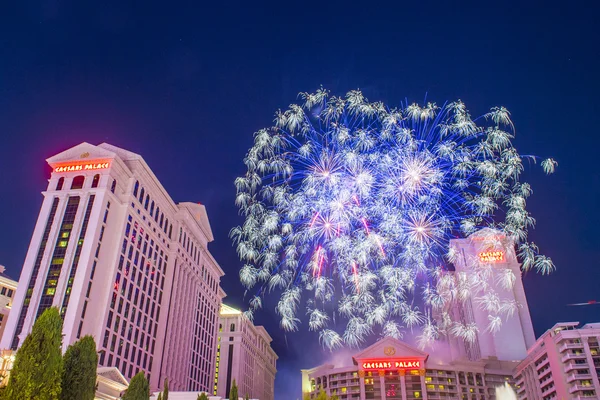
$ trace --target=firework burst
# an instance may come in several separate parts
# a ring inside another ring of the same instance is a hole
[[[360,91],[351,91],[344,97],[333,97],[323,88],[315,93],[302,93],[304,103],[276,113],[274,126],[257,132],[253,146],[244,159],[248,173],[236,179],[237,203],[245,221],[230,232],[244,265],[239,273],[244,286],[257,290],[247,313],[250,317],[263,305],[259,298],[275,290],[282,295],[276,307],[282,329],[297,330],[300,323],[300,304],[305,298],[309,329],[318,331],[324,346],[332,348],[345,344],[360,345],[373,331],[400,338],[404,329],[422,326],[422,343],[430,342],[440,329],[431,319],[431,311],[442,308],[451,300],[469,298],[477,282],[470,276],[454,275],[450,278],[442,271],[456,256],[449,244],[450,239],[468,236],[482,228],[493,228],[508,237],[517,245],[523,268],[548,273],[554,268],[550,259],[539,254],[535,245],[527,241],[527,231],[535,222],[526,209],[526,198],[532,193],[529,185],[518,180],[523,168],[523,159],[511,144],[514,134],[509,112],[503,107],[494,108],[481,118],[471,119],[465,105],[459,101],[439,107],[433,103],[391,109],[378,102],[368,102]],[[501,309],[507,308],[490,293],[475,300],[491,313],[489,330],[499,330]],[[474,337],[477,327],[448,321],[447,332],[468,339]],[[553,173],[557,163],[550,158],[541,162],[544,172]],[[505,285],[512,285],[515,277],[505,272],[500,278]],[[343,318],[346,322],[343,332],[334,328]]]

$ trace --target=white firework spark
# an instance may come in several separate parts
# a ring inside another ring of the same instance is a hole
[[[513,315],[519,305],[505,302],[491,289],[494,282],[503,290],[511,289],[517,279],[515,272],[475,260],[466,260],[467,270],[450,274],[446,269],[462,257],[458,249],[450,247],[450,239],[470,236],[484,228],[493,228],[496,234],[483,237],[486,247],[516,245],[523,270],[534,269],[543,274],[551,272],[555,265],[527,240],[528,231],[536,222],[526,209],[526,200],[531,194],[531,186],[518,180],[523,168],[523,158],[512,145],[514,130],[509,111],[502,107],[494,107],[484,118],[472,119],[465,105],[460,101],[442,106],[430,102],[423,106],[416,104],[390,109],[378,102],[370,103],[358,89],[342,97],[330,96],[327,90],[321,89],[314,93],[301,93],[302,103],[276,113],[273,127],[259,130],[244,161],[248,172],[234,181],[237,190],[236,203],[245,221],[230,232],[244,265],[240,271],[240,280],[248,289],[257,288],[258,296],[282,293],[276,308],[284,330],[296,331],[301,322],[298,316],[302,298],[306,298],[309,328],[319,332],[321,343],[330,350],[345,344],[358,346],[376,329],[384,336],[401,337],[403,330],[422,326],[420,344],[428,344],[444,331],[470,341],[476,339],[477,326],[452,322],[447,309],[453,303],[472,299],[490,314],[489,331],[496,331],[504,318]],[[540,162],[545,173],[554,173],[557,162],[549,159]],[[260,297],[253,297],[250,303],[250,317],[263,305]],[[331,325],[341,319],[347,320],[344,332],[336,332]],[[440,320],[432,323],[429,312],[441,314]],[[508,242],[498,243],[497,236],[507,237]]]

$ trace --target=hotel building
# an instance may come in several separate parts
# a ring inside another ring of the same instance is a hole
[[[95,337],[99,353],[99,367],[115,367],[128,380],[139,371],[147,373],[152,391],[159,389],[166,377],[172,390],[212,391],[215,367],[219,307],[224,294],[219,283],[223,272],[206,247],[213,238],[205,207],[199,204],[174,202],[141,156],[108,144],[94,145],[83,143],[47,159],[52,171],[24,264],[10,315],[0,342],[0,348],[15,350],[21,345],[36,319],[49,307],[57,307],[63,319],[63,349],[84,335]]]
[[[434,353],[428,354],[394,338],[384,338],[352,357],[352,365],[345,367],[337,367],[333,365],[324,365],[308,370],[302,370],[303,395],[309,394],[314,399],[322,389],[330,396],[335,395],[341,400],[361,399],[396,400],[438,400],[465,399],[472,400],[495,399],[495,389],[507,382],[512,384],[512,370],[517,363],[497,360],[492,358],[475,361],[462,360],[444,361]]]
[[[403,342],[390,338],[383,339],[352,357],[352,365],[345,367],[326,365],[303,371],[303,392],[314,398],[322,388],[330,395],[336,395],[342,400],[360,399],[395,400],[421,399],[432,400],[460,399],[469,400],[495,399],[496,388],[506,383],[513,385],[512,373],[517,364],[527,356],[527,348],[536,342],[521,279],[520,266],[516,257],[513,243],[499,232],[486,229],[475,233],[466,239],[451,240],[450,246],[456,250],[457,258],[450,274],[470,273],[474,261],[487,257],[486,261],[491,267],[486,284],[497,293],[499,301],[518,302],[521,306],[511,317],[506,318],[501,329],[493,335],[487,330],[488,314],[479,309],[470,299],[452,304],[445,310],[453,319],[465,325],[476,324],[479,328],[473,341],[467,342],[455,337],[442,338],[430,352],[423,352]],[[512,289],[505,289],[498,283],[497,274],[507,271],[512,271],[516,279]]]
[[[17,286],[17,282],[12,279],[5,274],[5,267],[0,264],[0,338],[4,331],[12,305]]]
[[[587,324],[580,327],[578,322],[559,323],[543,334],[529,351],[527,357],[516,367],[515,374],[518,399],[523,400],[544,399],[598,399],[600,395],[600,385],[599,381],[600,369],[600,323]]]
[[[240,397],[248,396],[253,399],[268,400],[274,400],[274,383],[276,371],[276,364],[277,356],[270,346],[272,339],[263,326],[256,326],[240,311],[226,305],[222,305],[219,323],[219,330],[215,382],[213,394],[229,399],[229,393],[233,380],[235,379]]]

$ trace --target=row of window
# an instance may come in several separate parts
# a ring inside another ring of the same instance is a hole
[[[11,346],[11,350],[16,350],[20,341],[19,336],[23,328],[25,319],[26,318],[34,288],[41,265],[49,236],[55,218],[59,203],[59,198],[55,197],[52,201],[52,204],[44,230],[32,271],[23,305],[21,310]]]
[[[130,378],[140,370],[151,371],[159,319],[168,257],[159,246],[130,214],[125,229],[123,243],[115,277],[114,288],[103,343],[106,355],[101,355],[100,361],[101,365],[118,367],[124,375]]]
[[[0,293],[0,295],[10,297],[8,298],[12,298],[14,293],[14,290],[3,286],[1,286]]]
[[[71,190],[82,189],[85,183],[85,175],[78,175],[73,178],[71,182]],[[99,184],[100,178],[100,174],[95,174],[92,179],[91,188],[97,188]],[[65,182],[65,177],[61,177],[57,182],[56,189],[58,191],[62,190]],[[117,182],[114,178],[111,185],[111,192],[115,194],[115,191]]]
[[[168,217],[165,219],[164,213],[160,211],[160,207],[156,204],[156,209],[154,200],[151,200],[149,193],[146,194],[144,188],[140,187],[139,181],[136,181],[134,186],[133,195],[150,215],[155,221],[164,232],[171,240],[173,225],[169,221]]]

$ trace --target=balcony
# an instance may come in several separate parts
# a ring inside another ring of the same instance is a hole
[[[583,343],[565,343],[559,347],[559,352],[561,353],[569,349],[583,349]]]
[[[563,363],[573,359],[585,359],[586,357],[586,356],[583,352],[579,354],[568,353],[564,355],[561,359],[561,360]]]
[[[543,361],[542,360],[539,364],[535,365],[536,371],[540,369],[544,366],[549,363],[549,358],[546,356]]]
[[[522,374],[518,376],[515,382],[516,385],[521,386],[523,384],[524,380],[524,375]]]
[[[574,385],[569,389],[569,393],[572,393],[570,394],[580,391],[585,391],[594,390],[594,389],[593,385],[586,385],[588,386],[580,385],[576,385],[578,384]]]
[[[540,373],[538,373],[538,379],[540,379],[540,380],[552,372],[551,368],[547,368],[547,369]]]
[[[590,374],[569,374],[567,378],[567,382],[570,383],[576,380],[590,380],[592,379],[592,375]]]
[[[549,394],[554,391],[555,391],[556,387],[553,385],[549,385],[544,388],[540,389],[542,390],[542,395],[545,396]]]

